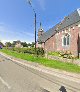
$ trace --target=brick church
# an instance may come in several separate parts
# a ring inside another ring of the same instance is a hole
[[[78,9],[76,10],[67,16],[59,23],[47,31],[45,33],[41,25],[40,26],[39,30],[38,31],[38,40],[36,45],[37,47],[41,47],[45,49],[44,50],[49,52],[50,51],[64,51],[62,52],[66,51],[70,51],[73,55],[78,56],[80,52],[80,9]]]

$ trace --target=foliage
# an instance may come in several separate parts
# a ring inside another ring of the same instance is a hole
[[[44,51],[43,48],[39,48],[39,46],[36,50],[36,54],[39,55],[43,56],[44,55]]]
[[[20,48],[10,47],[12,48],[7,48],[7,49],[18,52],[19,53],[24,53],[35,54],[35,49],[33,48]]]
[[[35,43],[33,41],[32,43],[28,43],[28,47],[34,47]]]
[[[60,52],[54,52],[56,51],[52,52],[47,53],[50,55],[59,56]]]
[[[4,47],[4,45],[1,41],[0,44],[0,46]]]
[[[6,47],[11,47],[11,43],[10,42],[6,42],[5,46],[6,44]]]
[[[6,43],[6,47],[15,47],[16,43],[22,43],[20,44],[24,47],[34,47],[35,43],[34,42],[30,43],[22,42],[19,40],[15,41],[11,42],[13,43],[7,42]]]
[[[34,47],[35,43],[33,42],[32,41],[31,47]]]
[[[66,63],[55,60],[51,60],[41,57],[37,57],[31,54],[19,53],[14,51],[3,49],[1,50],[0,51],[1,51],[9,55],[13,56],[17,58],[20,58],[25,60],[34,62],[44,65],[48,67],[50,67],[63,70],[67,71],[72,72],[80,73],[80,66],[75,65],[70,63]]]
[[[21,42],[21,45],[24,47],[28,47],[28,44],[25,42]]]
[[[20,48],[8,47],[10,48],[6,48],[6,49],[18,52],[19,53],[23,53],[36,54],[37,56],[41,56],[39,55],[43,56],[44,55],[44,51],[43,48],[36,48],[36,52],[35,53],[35,48]]]

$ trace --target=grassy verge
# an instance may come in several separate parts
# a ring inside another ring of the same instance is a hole
[[[48,67],[55,68],[55,69],[59,69],[71,72],[80,73],[80,66],[75,65],[70,63],[66,63],[54,60],[50,60],[45,58],[40,57],[36,57],[36,56],[30,54],[20,53],[9,50],[2,49],[1,51],[0,49],[0,51],[12,56],[14,56],[14,57],[26,60],[39,63]]]
[[[61,54],[58,52],[50,52],[47,54],[55,56],[59,56]]]

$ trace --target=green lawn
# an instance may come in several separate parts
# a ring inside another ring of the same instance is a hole
[[[55,56],[59,56],[61,54],[58,52],[50,52],[47,54]]]
[[[55,68],[55,69],[59,69],[71,72],[80,73],[80,66],[75,65],[70,63],[66,63],[54,60],[50,60],[42,57],[37,57],[33,55],[29,54],[20,53],[9,50],[3,49],[1,50],[0,51],[12,56],[16,57],[17,58],[23,59],[28,61],[35,62],[39,63],[48,67]]]

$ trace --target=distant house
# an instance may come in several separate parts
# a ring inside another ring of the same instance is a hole
[[[19,41],[15,41],[15,47],[18,48],[22,48],[24,46],[20,43],[22,42],[18,40]]]
[[[38,32],[38,41],[36,45],[38,46],[36,47],[42,47],[45,49],[43,50],[50,51],[71,51],[72,54],[76,56],[78,56],[80,52],[80,9],[75,10],[74,12],[67,16],[59,23],[44,33],[42,28],[40,27],[39,31]]]

